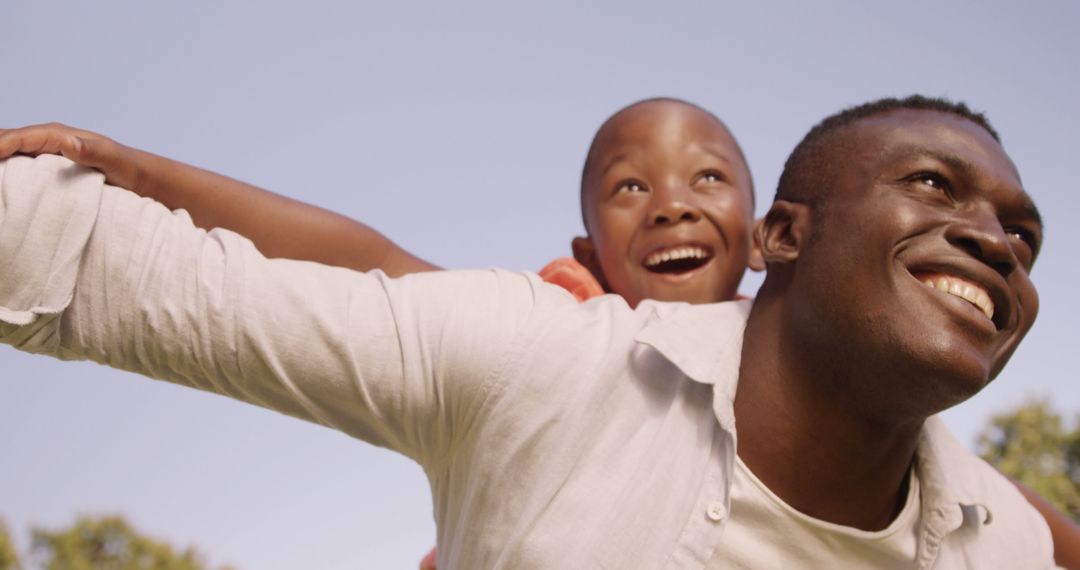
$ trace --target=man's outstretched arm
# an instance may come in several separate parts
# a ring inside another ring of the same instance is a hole
[[[103,184],[102,176],[54,155],[34,159],[20,157],[0,162],[0,276],[0,342],[67,359],[90,359],[115,367],[218,393],[332,427],[362,439],[403,452],[428,466],[453,448],[459,428],[495,366],[531,312],[535,281],[524,276],[495,272],[438,272],[397,280],[304,262],[265,259],[246,239],[227,231],[204,232],[193,227],[185,213],[173,213],[155,202]]]
[[[54,123],[13,129],[0,129],[0,159],[16,154],[60,154],[77,163],[103,171],[108,183],[160,202],[171,209],[186,209],[197,226],[205,229],[224,228],[248,237],[267,257],[306,260],[363,271],[378,269],[393,277],[440,268],[411,254],[369,226],[344,216],[270,192],[246,183],[121,144],[99,134]]]

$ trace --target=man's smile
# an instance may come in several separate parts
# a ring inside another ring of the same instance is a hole
[[[926,274],[917,277],[928,287],[959,297],[973,304],[985,314],[988,319],[993,319],[994,311],[994,305],[987,291],[980,286],[956,276],[941,274]]]
[[[950,298],[964,301],[964,305],[974,310],[963,312],[973,319],[985,325],[990,325],[995,332],[1000,331],[1007,325],[1009,310],[1009,298],[1002,288],[983,281],[966,272],[961,276],[956,268],[937,267],[909,271],[913,277],[929,289],[933,291],[932,295],[941,299]]]

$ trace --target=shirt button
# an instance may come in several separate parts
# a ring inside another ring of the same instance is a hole
[[[719,522],[725,518],[727,514],[727,509],[723,502],[716,501],[709,504],[706,512],[709,519]]]

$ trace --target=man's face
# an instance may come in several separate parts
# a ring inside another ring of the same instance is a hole
[[[823,207],[814,212],[811,242],[800,250],[791,290],[806,333],[835,336],[834,349],[904,376],[908,393],[946,407],[970,397],[998,374],[1036,318],[1039,297],[1028,275],[1041,243],[1041,220],[1009,157],[984,129],[962,118],[940,112],[901,110],[861,120],[835,136],[844,137],[847,144],[832,146],[828,160],[834,165]],[[894,387],[877,385],[872,389],[895,396]]]
[[[652,100],[623,111],[605,126],[598,138],[584,179],[585,195],[583,203],[590,237],[574,240],[575,256],[593,270],[599,269],[608,290],[623,296],[632,307],[644,299],[705,303],[732,299],[749,261],[752,219],[752,193],[749,172],[733,139],[724,126],[702,110],[677,102]]]

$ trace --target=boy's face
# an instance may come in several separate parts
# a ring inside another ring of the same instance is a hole
[[[750,174],[731,134],[715,118],[697,108],[675,101],[650,101],[628,108],[611,119],[600,131],[583,178],[583,206],[589,237],[574,239],[574,256],[599,277],[607,290],[623,296],[632,307],[645,299],[699,303],[715,302],[732,299],[750,258],[753,201]]]

